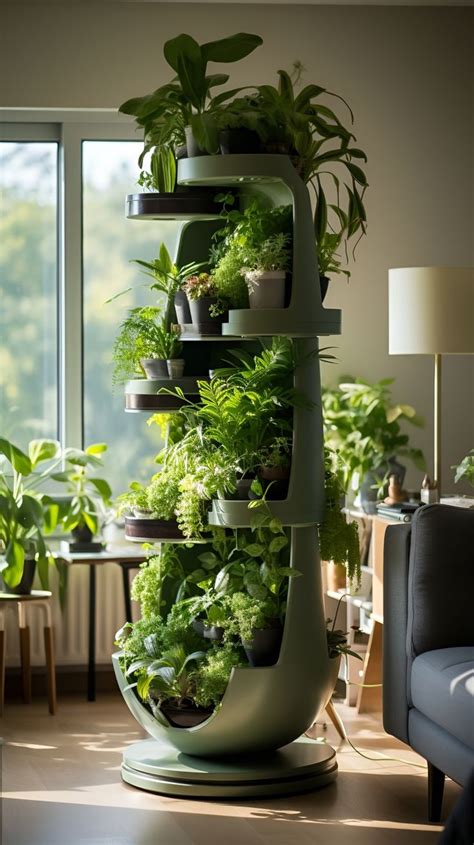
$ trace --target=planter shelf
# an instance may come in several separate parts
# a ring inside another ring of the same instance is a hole
[[[214,201],[214,193],[194,190],[165,194],[161,193],[140,193],[128,195],[126,199],[126,215],[128,219],[145,220],[206,220],[218,218],[222,206]]]
[[[127,382],[125,388],[125,410],[129,412],[148,411],[172,412],[178,410],[185,404],[185,400],[159,391],[163,388],[172,389],[181,388],[187,399],[195,401],[198,396],[197,380],[208,380],[208,376],[196,377],[190,376],[177,379],[135,379]]]
[[[201,336],[186,324],[182,336],[184,343],[185,372],[193,374],[219,367],[228,348],[243,347],[253,354],[252,339],[283,334],[293,339],[297,363],[293,388],[307,397],[308,405],[294,407],[291,474],[286,499],[267,502],[271,512],[290,529],[290,564],[301,576],[289,579],[287,607],[280,654],[275,665],[234,668],[220,706],[205,721],[190,728],[172,726],[162,713],[155,717],[139,699],[121,670],[119,654],[112,658],[118,683],[130,711],[153,739],[134,744],[125,751],[121,774],[126,782],[143,789],[178,796],[228,798],[287,794],[314,789],[335,779],[338,770],[333,749],[312,742],[303,737],[332,693],[333,682],[327,648],[317,529],[323,513],[324,473],[318,336],[340,333],[340,310],[322,307],[311,204],[308,191],[286,155],[241,155],[203,156],[178,161],[178,184],[201,190],[232,188],[242,195],[264,194],[271,205],[293,204],[293,280],[288,307],[268,310],[232,309],[220,335]],[[182,226],[174,260],[179,266],[193,261],[206,262],[213,233],[221,227],[222,221],[194,217]],[[232,528],[249,526],[252,513],[246,500],[213,500],[208,524]],[[157,400],[156,385],[136,380],[127,384],[128,407]],[[148,212],[141,214],[139,203],[131,200],[128,208],[133,217],[164,219],[172,217],[149,199]],[[136,541],[177,542],[146,535],[146,525]],[[186,394],[192,396],[193,385],[178,381]]]

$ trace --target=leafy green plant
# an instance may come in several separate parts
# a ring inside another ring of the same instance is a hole
[[[139,697],[146,701],[150,697],[159,704],[166,701],[181,707],[191,702],[194,697],[195,685],[193,670],[189,665],[200,660],[205,656],[205,652],[199,651],[187,653],[183,645],[177,644],[166,650],[158,656],[151,654],[144,658],[132,662],[127,669],[127,675],[137,675],[137,681],[130,683],[129,688],[136,687]]]
[[[148,506],[155,518],[166,520],[172,520],[176,518],[176,512],[180,491],[180,486],[181,478],[170,468],[165,468],[154,476],[147,490],[147,498]]]
[[[188,276],[183,285],[183,289],[190,300],[196,301],[204,298],[217,296],[217,292],[215,286],[214,281],[211,275],[207,273],[201,273]]]
[[[184,143],[184,127],[190,126],[199,145],[210,153],[217,153],[219,120],[223,105],[237,94],[240,89],[235,89],[213,96],[213,89],[229,81],[228,74],[207,74],[208,62],[231,63],[243,59],[262,43],[260,36],[244,33],[239,33],[229,37],[200,45],[190,35],[182,34],[164,44],[164,57],[176,76],[172,80],[149,95],[131,99],[120,106],[120,111],[134,116],[137,123],[144,131],[144,149],[139,161],[141,166],[144,155],[155,146]]]
[[[379,486],[383,487],[389,469],[388,462],[390,458],[405,456],[411,459],[419,469],[424,469],[424,458],[421,450],[409,446],[409,436],[401,432],[400,421],[407,421],[416,426],[422,426],[423,422],[411,405],[391,403],[390,389],[393,379],[383,379],[373,385],[361,379],[344,378],[335,389],[322,388],[323,414],[326,445],[339,455],[343,471],[343,487],[358,491],[367,472],[373,472]]]
[[[113,351],[114,367],[113,379],[114,383],[121,383],[132,377],[144,374],[140,361],[146,358],[167,359],[180,357],[182,349],[179,326],[172,325],[168,332],[163,321],[159,322],[160,309],[152,306],[132,308],[121,325],[120,330],[115,342]]]
[[[58,441],[44,439],[30,441],[27,454],[5,438],[0,438],[0,454],[2,458],[0,465],[0,565],[2,578],[9,587],[14,588],[20,583],[23,574],[25,558],[34,559],[37,564],[42,585],[45,590],[48,586],[48,567],[52,561],[52,557],[46,545],[44,534],[55,527],[59,516],[59,509],[52,499],[43,492],[41,488],[50,479],[61,460],[61,450]]]
[[[120,517],[125,513],[132,512],[136,509],[142,511],[149,511],[147,492],[146,488],[141,482],[134,481],[129,484],[129,491],[118,496],[115,501],[115,508],[116,516]]]
[[[177,170],[175,154],[171,145],[163,145],[153,150],[150,157],[149,171],[143,170],[139,176],[138,184],[150,191],[155,191],[159,193],[173,193],[176,188],[176,180]]]
[[[353,522],[348,522],[345,515],[342,511],[344,500],[345,490],[342,480],[342,473],[337,463],[337,456],[326,448],[324,455],[325,482],[324,487],[325,498],[323,518],[319,530],[319,538],[321,559],[327,561],[331,560],[346,567],[348,578],[353,582],[360,583],[360,551],[357,524]]]
[[[290,266],[289,237],[282,233],[270,236],[258,246],[247,250],[243,250],[242,255],[245,270],[244,273],[247,282],[254,280],[260,276],[263,272],[276,271],[284,271],[288,270]]]
[[[103,479],[90,474],[103,465],[100,457],[107,449],[107,445],[103,443],[89,445],[84,451],[72,449],[64,449],[63,456],[65,468],[61,471],[50,474],[52,479],[65,485],[65,490],[71,497],[68,502],[61,504],[59,511],[59,522],[63,530],[68,532],[87,527],[94,536],[97,532],[99,527],[99,501],[105,506],[110,505],[112,494],[110,485]]]
[[[455,483],[457,483],[464,478],[470,485],[474,487],[474,450],[470,450],[469,454],[465,456],[459,464],[451,467],[451,468],[456,470],[455,475]]]
[[[291,436],[278,436],[260,451],[260,466],[263,468],[288,468],[291,462],[292,440]]]
[[[363,660],[360,654],[350,649],[348,642],[348,634],[340,629],[336,629],[335,626],[341,603],[346,594],[343,594],[339,599],[336,608],[334,619],[328,618],[326,620],[327,631],[326,629],[328,652],[329,659],[333,659],[343,655],[347,658],[349,655],[358,659]]]

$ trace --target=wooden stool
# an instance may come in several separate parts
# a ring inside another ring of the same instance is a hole
[[[5,613],[9,607],[17,606],[19,630],[23,696],[25,703],[31,702],[30,632],[27,622],[27,608],[36,608],[42,611],[44,620],[44,642],[47,673],[47,680],[49,712],[54,715],[56,711],[56,683],[53,629],[52,625],[51,604],[52,593],[48,591],[39,591],[33,590],[31,594],[23,595],[0,593],[0,714],[3,713],[5,680],[6,633],[4,621]]]

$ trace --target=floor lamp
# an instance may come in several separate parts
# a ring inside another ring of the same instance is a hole
[[[434,356],[434,479],[441,494],[441,368],[442,354],[474,354],[474,268],[462,267],[414,267],[389,269],[389,354],[421,354]]]

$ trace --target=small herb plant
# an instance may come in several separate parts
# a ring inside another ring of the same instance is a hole
[[[173,193],[176,188],[176,180],[177,170],[175,154],[171,145],[162,145],[154,149],[151,154],[149,164],[149,170],[142,170],[137,184],[149,191],[161,193]]]
[[[113,383],[122,383],[132,377],[145,375],[141,363],[142,359],[153,358],[165,360],[179,357],[182,351],[179,326],[173,325],[167,330],[164,322],[160,320],[161,310],[157,307],[145,306],[131,309],[127,317],[121,324],[119,334],[116,339],[113,352],[114,365]]]
[[[242,255],[244,261],[245,269],[245,275],[247,279],[254,274],[260,275],[265,272],[278,271],[285,271],[289,269],[290,263],[290,257],[289,246],[290,238],[282,232],[271,236],[256,247],[251,248],[246,252],[244,249]]]

